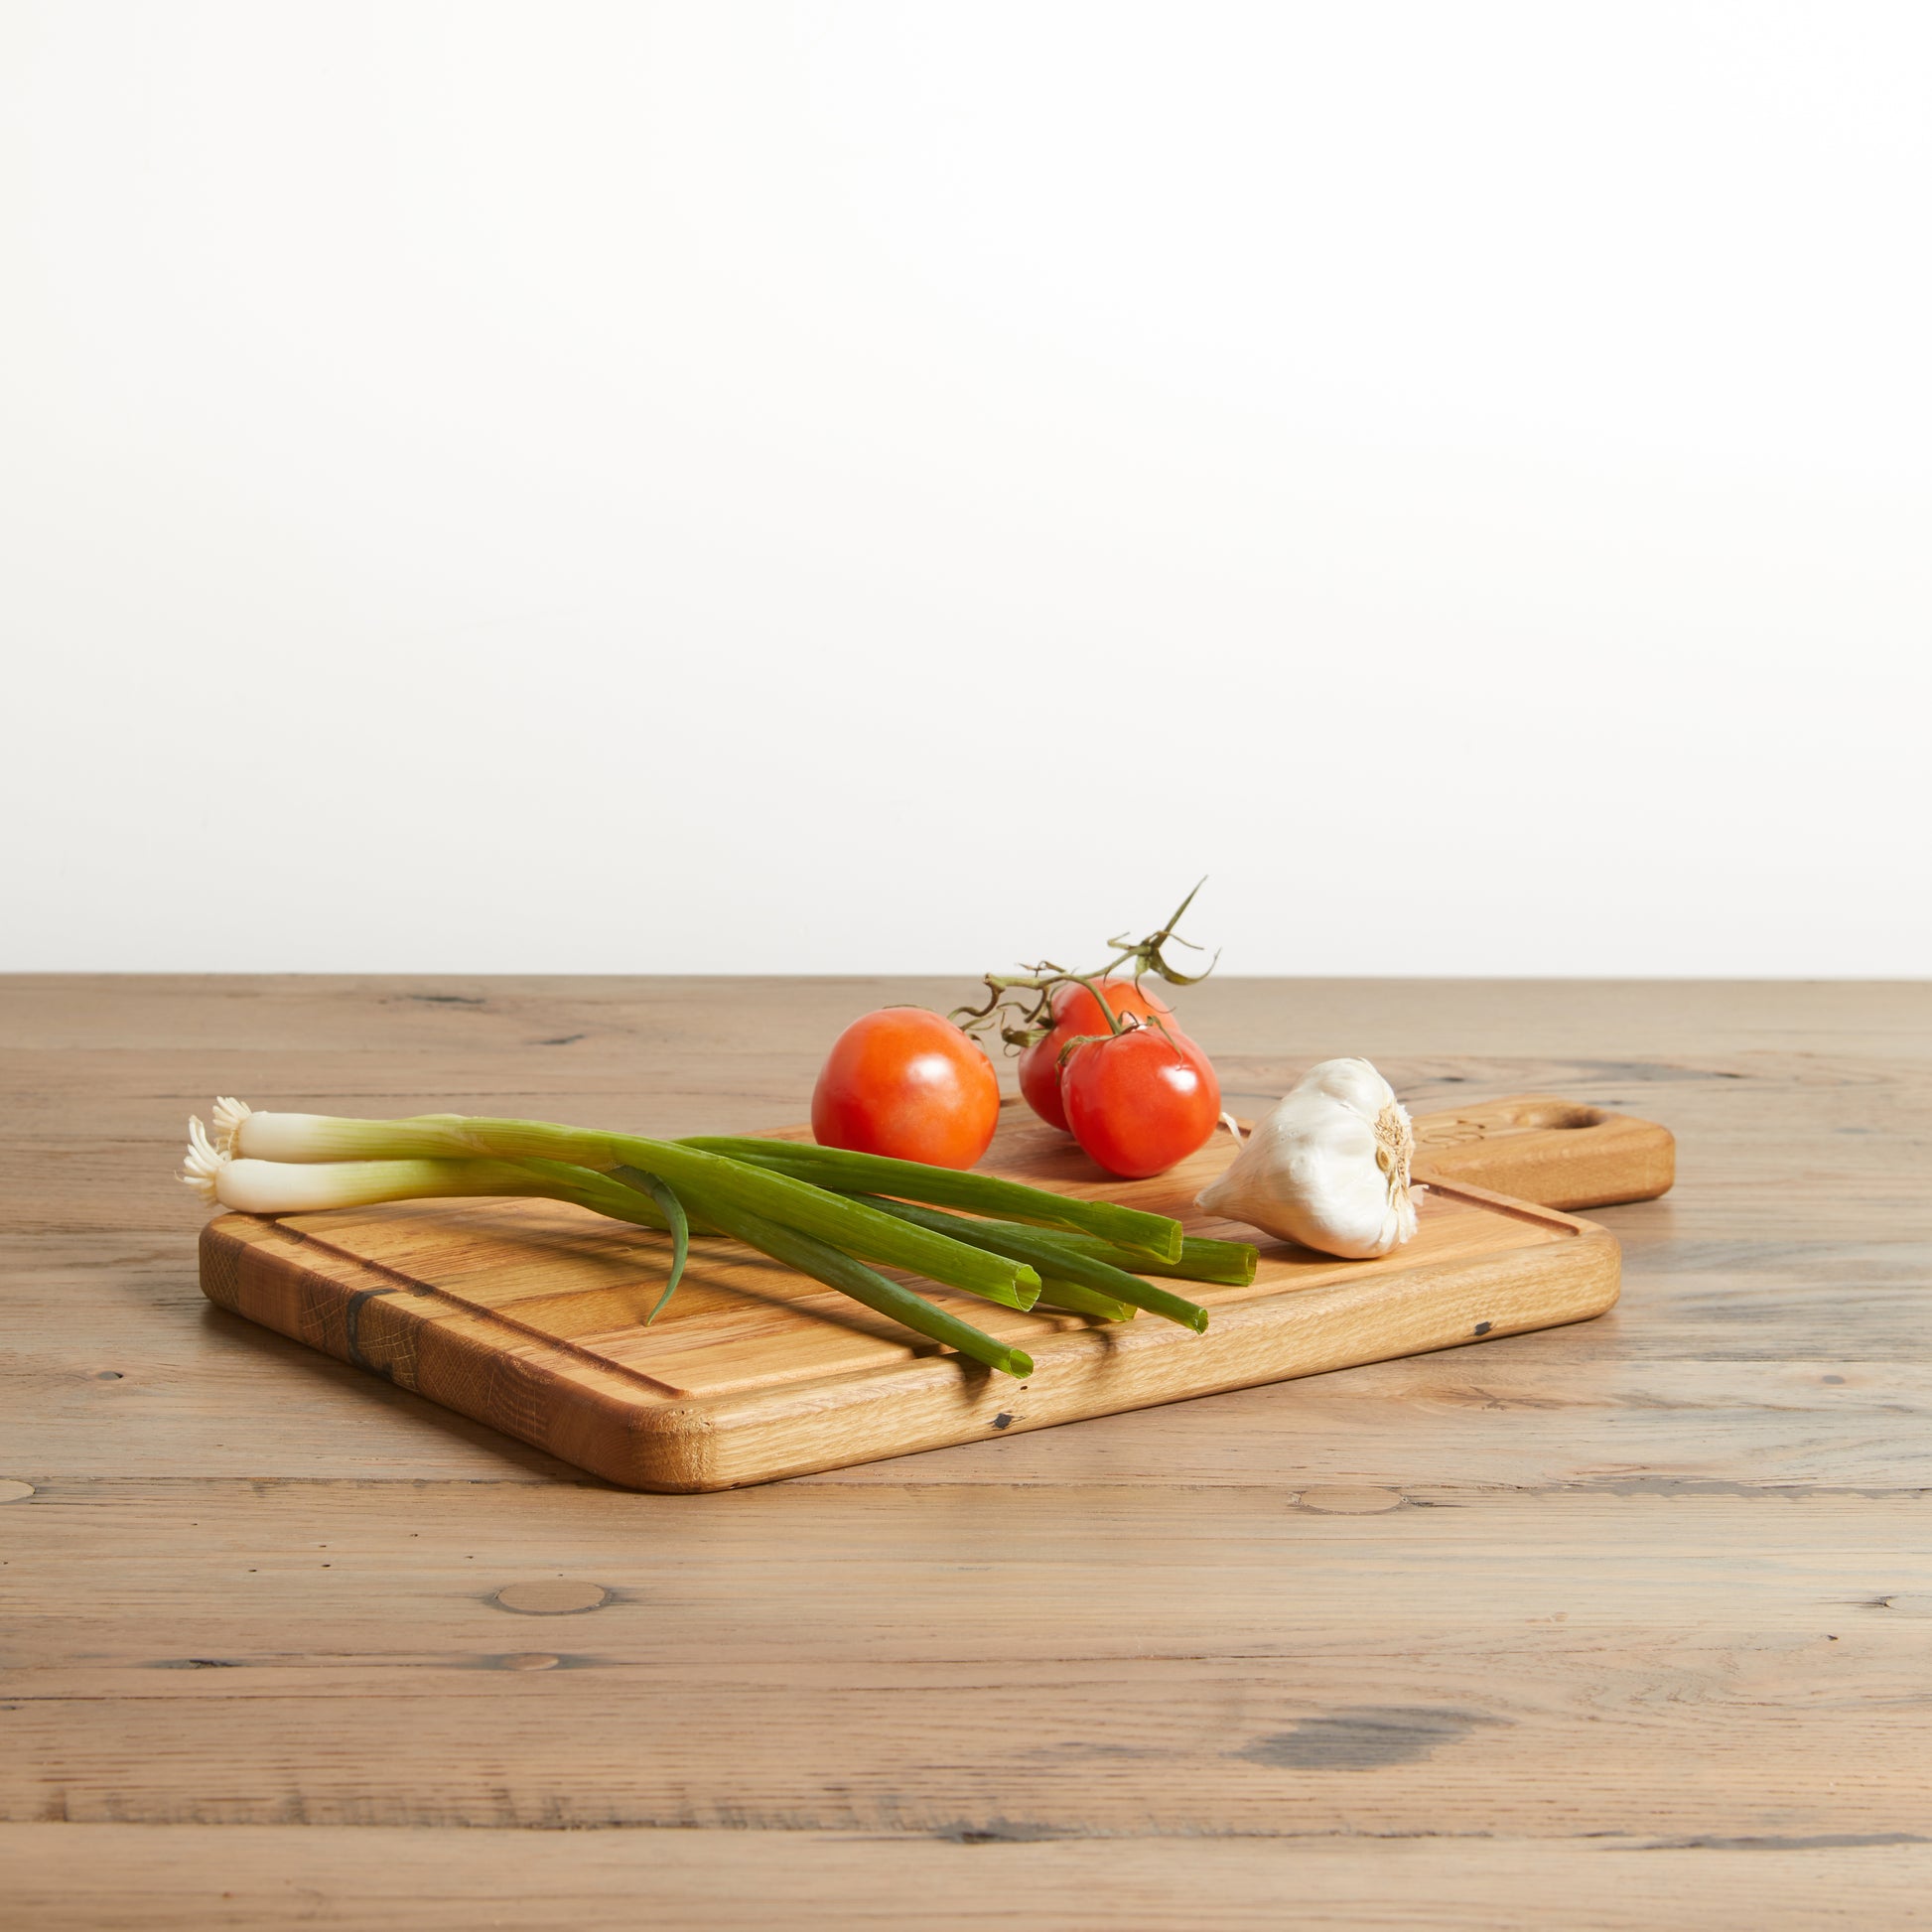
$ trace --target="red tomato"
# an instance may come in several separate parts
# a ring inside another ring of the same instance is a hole
[[[1024,1050],[1018,1074],[1023,1095],[1035,1114],[1055,1128],[1067,1131],[1068,1123],[1061,1095],[1061,1053],[1070,1039],[1085,1035],[1106,1035],[1110,1030],[1097,1002],[1085,986],[1069,983],[1056,988],[1051,1000],[1052,1033]],[[1096,982],[1117,1017],[1129,1014],[1170,1019],[1172,1010],[1159,996],[1136,987],[1131,980],[1111,979]]]
[[[1122,1177],[1137,1178],[1159,1173],[1204,1145],[1221,1114],[1218,1078],[1204,1052],[1183,1034],[1145,1026],[1074,1048],[1063,1069],[1061,1091],[1071,1130],[1080,1147],[1103,1168]]]
[[[997,1075],[985,1052],[960,1029],[931,1010],[909,1007],[879,1010],[852,1023],[834,1043],[816,1082],[812,1105],[812,1129],[819,1144],[955,1169],[970,1169],[985,1153],[997,1126],[1000,1102]]]

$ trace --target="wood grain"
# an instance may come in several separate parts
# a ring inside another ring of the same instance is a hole
[[[736,1242],[699,1241],[670,1310],[646,1327],[668,1273],[670,1241],[548,1201],[433,1201],[284,1216],[217,1215],[201,1236],[201,1284],[215,1304],[624,1486],[657,1491],[708,1492],[1588,1319],[1614,1303],[1619,1269],[1614,1240],[1585,1221],[1441,1178],[1421,1194],[1417,1236],[1381,1260],[1349,1262],[1268,1242],[1251,1285],[1185,1288],[1214,1317],[1206,1335],[1147,1316],[1128,1324],[1013,1311],[919,1280],[917,1290],[1035,1360],[1026,1382],[990,1373]],[[1486,1112],[1424,1119],[1467,1177],[1483,1178],[1485,1164],[1565,1196],[1640,1198],[1669,1185],[1667,1129],[1529,1096]],[[1192,1200],[1235,1155],[1225,1135],[1163,1175],[1127,1183],[1102,1174],[1072,1142],[1010,1101],[981,1172],[1064,1192],[1105,1197],[1182,1221],[1190,1233],[1245,1240],[1256,1231],[1200,1214]]]
[[[1918,986],[1209,982],[1184,1013],[1245,1112],[1270,1102],[1315,1058],[1366,1052],[1422,1113],[1534,1091],[1665,1122],[1679,1142],[1674,1191],[1599,1214],[1624,1248],[1623,1300],[1596,1321],[707,1497],[633,1494],[205,1304],[194,1279],[198,1206],[170,1179],[185,1114],[214,1093],[383,1115],[443,1104],[658,1131],[741,1131],[797,1115],[825,1038],[888,999],[950,1005],[963,989],[913,981],[27,980],[0,985],[0,1481],[32,1489],[0,1510],[0,1916],[39,1926],[634,1924],[641,1896],[671,1924],[1423,1927],[1886,1926],[1926,1922],[1932,1661],[1932,989]],[[600,1592],[584,1610],[515,1610],[536,1585]]]

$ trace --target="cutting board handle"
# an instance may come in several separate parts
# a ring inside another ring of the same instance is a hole
[[[1655,1198],[1674,1184],[1675,1137],[1659,1124],[1554,1096],[1529,1094],[1414,1117],[1417,1148],[1413,1172],[1416,1181],[1463,1182],[1550,1207],[1567,1210]]]

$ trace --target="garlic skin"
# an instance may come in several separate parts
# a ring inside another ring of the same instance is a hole
[[[1410,1117],[1387,1082],[1365,1058],[1331,1059],[1314,1066],[1254,1131],[1230,1167],[1196,1197],[1199,1207],[1319,1251],[1345,1258],[1366,1259],[1384,1255],[1416,1233],[1417,1217],[1409,1188],[1414,1140]]]

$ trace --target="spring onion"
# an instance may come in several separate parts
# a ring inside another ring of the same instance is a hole
[[[987,1175],[813,1145],[749,1137],[693,1137],[678,1144],[812,1181],[820,1186],[901,1196],[935,1205],[988,1214],[1005,1213],[1015,1219],[1090,1235],[1158,1261],[1171,1262],[1180,1257],[1183,1238],[1178,1221],[1116,1203],[1081,1199]]]
[[[1023,1350],[994,1339],[834,1247],[799,1231],[767,1220],[724,1197],[693,1189],[696,1203],[731,1234],[780,1261],[975,1360],[1023,1379],[1033,1373],[1033,1359]]]
[[[488,1195],[552,1197],[672,1236],[670,1276],[647,1319],[654,1319],[679,1285],[692,1238],[722,1234],[744,1241],[971,1360],[1022,1378],[1034,1371],[1027,1351],[988,1335],[868,1264],[904,1269],[1017,1310],[1044,1307],[1119,1321],[1143,1308],[1201,1328],[1207,1311],[1139,1279],[1130,1269],[1172,1274],[1217,1269],[1201,1279],[1226,1279],[1253,1250],[1183,1240],[1177,1221],[1111,1203],[1071,1199],[995,1177],[766,1140],[703,1139],[673,1142],[530,1121],[440,1114],[385,1121],[256,1112],[225,1098],[215,1105],[213,1139],[193,1119],[183,1178],[207,1201],[258,1214],[297,1213],[406,1199]],[[1017,1218],[991,1219],[921,1207],[887,1193]]]
[[[1229,1286],[1248,1286],[1254,1281],[1260,1251],[1252,1245],[1191,1236],[1184,1238],[1180,1256],[1174,1261],[1155,1262],[1106,1241],[1068,1231],[1031,1229],[1059,1248],[1116,1266],[1131,1273]],[[992,1222],[989,1226],[1015,1225]]]
[[[621,1166],[651,1173],[675,1189],[689,1183],[750,1212],[791,1227],[877,1264],[901,1267],[1018,1310],[1031,1309],[1039,1289],[1035,1270],[900,1221],[808,1181],[686,1145],[528,1120],[440,1115],[381,1121],[254,1112],[239,1108],[226,1120],[217,1108],[217,1144],[238,1156],[296,1163],[472,1156],[497,1160],[547,1159],[607,1173]]]
[[[1135,1308],[1093,1291],[1079,1284],[1042,1275],[1040,1295],[1035,1312],[1060,1311],[1112,1321],[1124,1321],[1134,1318],[1138,1311]]]
[[[977,1217],[968,1224],[978,1233],[996,1232],[1029,1235],[1059,1250],[1087,1257],[1137,1275],[1189,1280],[1206,1284],[1243,1287],[1253,1283],[1260,1253],[1254,1245],[1186,1235],[1178,1260],[1157,1261],[1098,1237],[1062,1229]],[[864,1188],[841,1187],[837,1191],[866,1192]]]
[[[1205,1310],[1108,1263],[1057,1246],[1048,1233],[1034,1228],[966,1219],[901,1201],[873,1197],[870,1204],[897,1217],[1030,1264],[1043,1276],[1050,1273],[1061,1283],[1072,1283],[1120,1303],[1166,1316],[1201,1332],[1210,1319]]]

